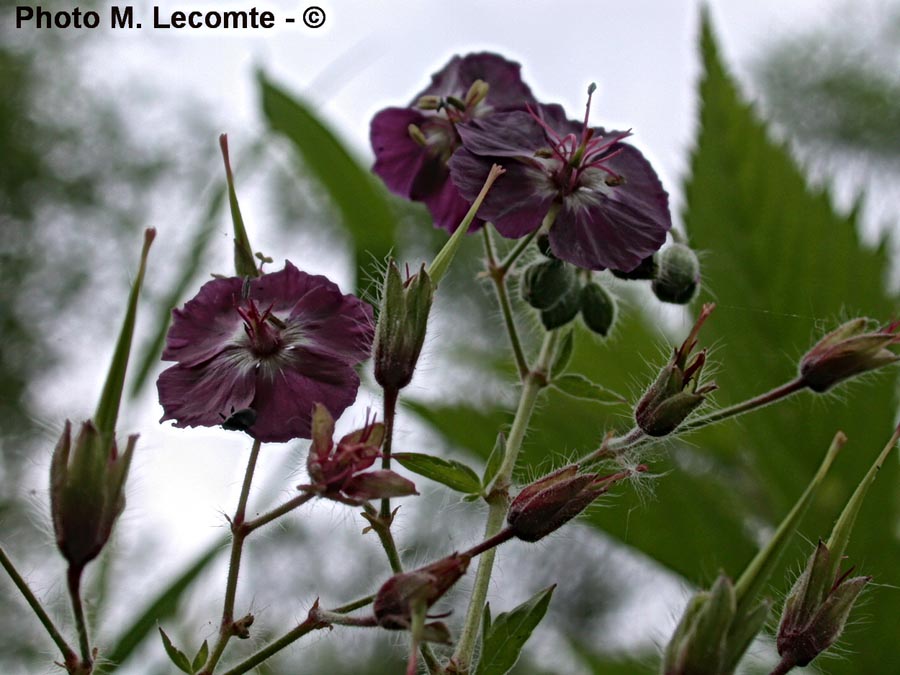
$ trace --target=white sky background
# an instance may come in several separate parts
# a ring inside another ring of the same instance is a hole
[[[369,158],[368,123],[380,107],[407,104],[452,54],[492,49],[523,64],[523,77],[540,100],[561,102],[574,118],[582,116],[587,84],[598,83],[591,118],[597,125],[634,129],[633,142],[650,158],[671,194],[676,220],[682,201],[680,191],[696,121],[697,39],[700,5],[696,0],[570,1],[562,0],[314,0],[328,14],[324,27],[314,30],[297,23],[269,31],[239,32],[149,29],[152,5],[143,1],[134,6],[145,27],[138,31],[101,31],[83,66],[97,89],[119,99],[147,140],[174,132],[173,113],[185,98],[200,98],[221,131],[228,132],[234,143],[249,142],[263,131],[253,70],[260,66],[280,85],[312,102],[333,128],[363,157]],[[129,504],[121,525],[158,539],[166,554],[155,562],[154,579],[163,579],[224,531],[221,513],[233,511],[249,444],[244,437],[217,429],[177,430],[155,424],[161,412],[152,396],[129,409],[128,421],[141,436],[128,490]],[[709,4],[725,60],[737,74],[772,40],[834,12],[842,0],[713,0]],[[83,360],[65,372],[66,381],[40,397],[58,418],[90,414],[112,345],[91,347],[99,361]],[[303,251],[268,251],[278,262],[286,256],[310,271],[326,273],[347,288],[351,274],[342,261]],[[253,2],[183,2],[158,2],[163,9],[249,9]],[[338,430],[360,423],[366,405],[378,405],[373,397],[366,395],[344,418]],[[256,7],[299,16],[306,3],[259,2]],[[157,223],[160,242],[185,224],[180,213]],[[266,208],[242,193],[242,208],[249,223]],[[267,470],[281,463],[280,447],[263,459],[259,485],[265,484]],[[163,95],[157,102],[131,97],[139,82]],[[33,489],[44,491],[43,461],[38,460]],[[149,276],[167,260],[151,253]],[[355,521],[334,516],[334,527],[356,527]],[[884,2],[855,2],[857,14]],[[399,433],[411,433],[408,421]],[[223,213],[223,234],[229,225]]]

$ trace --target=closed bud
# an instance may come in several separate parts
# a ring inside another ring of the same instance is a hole
[[[125,504],[124,487],[137,437],[130,435],[124,454],[118,455],[115,440],[97,430],[91,421],[84,422],[73,444],[71,436],[71,424],[67,421],[51,461],[50,482],[51,514],[58,547],[71,568],[79,570],[98,555],[110,537],[113,527]]]
[[[701,351],[690,358],[692,352],[697,343],[697,335],[704,322],[714,308],[714,304],[706,304],[703,308],[691,332],[639,401],[635,409],[635,419],[639,427],[649,436],[660,437],[670,434],[699,406],[703,403],[707,395],[718,387],[715,383],[700,385],[702,370],[706,362],[706,350]]]
[[[798,666],[805,666],[835,643],[842,633],[850,612],[857,598],[871,577],[863,576],[849,578],[850,571],[835,579],[832,575],[833,566],[829,549],[821,540],[803,572],[792,587],[785,604],[777,636],[777,649],[782,658]]]
[[[546,330],[553,330],[561,327],[573,321],[578,314],[581,304],[580,282],[576,279],[573,285],[566,294],[561,297],[553,306],[540,312],[541,322]]]
[[[865,318],[858,318],[844,324],[824,337],[800,360],[800,378],[814,392],[824,392],[839,383],[857,375],[874,370],[896,362],[900,357],[887,348],[900,342],[900,335],[897,331],[900,326],[900,322],[895,322],[876,330],[871,330],[872,320]]]
[[[417,605],[431,606],[445,594],[465,573],[469,564],[470,556],[455,553],[443,559],[419,569],[394,575],[377,592],[373,605],[373,609],[378,625],[384,628],[395,630],[410,629],[413,612]]]
[[[652,284],[652,289],[657,298],[664,302],[678,304],[687,304],[695,295],[700,283],[700,269],[699,260],[695,252],[685,245],[676,243],[671,245],[663,250],[658,254],[658,269]]]
[[[537,480],[524,488],[511,503],[508,511],[507,522],[514,536],[521,540],[531,542],[537,541],[553,532],[582,512],[586,507],[620,481],[638,472],[646,471],[646,467],[642,464],[633,470],[627,470],[606,476],[595,474],[580,474],[578,465],[569,465]]]
[[[546,257],[552,259],[556,259],[556,257],[553,253],[551,248],[550,239],[548,234],[542,233],[537,236],[537,245],[541,254]]]
[[[585,285],[580,294],[580,308],[582,319],[589,330],[602,336],[607,336],[614,322],[616,314],[616,306],[615,301],[611,294],[599,284],[592,282]]]
[[[434,288],[431,280],[423,265],[418,273],[403,281],[396,265],[393,261],[388,266],[382,291],[381,309],[375,333],[374,356],[374,371],[376,380],[385,390],[398,391],[410,383],[425,339],[429,314],[433,300]]]
[[[645,258],[639,263],[637,267],[627,271],[611,269],[612,274],[616,277],[625,280],[651,280],[656,278],[659,268],[655,254]]]
[[[576,283],[576,276],[573,268],[563,261],[554,259],[537,262],[526,268],[521,277],[520,291],[522,299],[536,309],[543,310],[551,308],[567,295]]]

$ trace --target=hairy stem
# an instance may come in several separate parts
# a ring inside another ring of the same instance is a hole
[[[508,491],[512,474],[540,391],[547,383],[549,369],[559,340],[558,330],[546,334],[537,360],[533,368],[529,370],[524,380],[516,413],[506,444],[506,452],[493,484],[488,500],[489,508],[484,535],[484,540],[490,540],[502,531],[509,502]],[[496,549],[492,548],[481,555],[466,616],[459,640],[451,660],[449,672],[465,675],[469,672],[483,610],[490,582]]]
[[[70,566],[67,571],[67,583],[77,630],[81,655],[81,665],[89,673],[92,668],[92,655],[87,624],[84,613],[80,590],[83,567],[76,567]]]
[[[245,521],[240,529],[241,533],[244,538],[254,531],[301,506],[316,496],[312,493],[302,493],[285,502],[279,506],[253,519]]]
[[[512,308],[506,283],[506,276],[508,269],[498,264],[489,227],[486,225],[482,230],[484,238],[484,245],[487,262],[487,274],[493,282],[496,294],[520,379],[524,380],[528,373],[528,367],[513,315]]]
[[[261,446],[260,441],[254,440],[247,466],[237,507],[231,522],[232,536],[232,544],[222,617],[220,625],[218,638],[200,675],[211,675],[235,631],[234,618],[234,607],[244,541],[247,535],[244,525],[247,504],[250,490]]]
[[[328,623],[312,618],[308,618],[285,634],[224,673],[224,675],[241,675],[252,670],[305,635],[315,630],[329,627]]]
[[[499,265],[499,269],[504,275],[508,273],[521,255],[522,255],[537,234],[537,229],[530,234],[520,239]]]
[[[395,389],[384,389],[384,395],[383,408],[384,430],[385,434],[384,441],[382,448],[382,470],[388,470],[391,468],[391,461],[392,443],[397,404],[399,396],[399,391]],[[390,498],[383,498],[381,502],[380,517],[388,523],[388,527],[390,527],[391,512],[391,503]]]
[[[775,668],[771,671],[770,675],[784,675],[790,671],[796,666],[796,662],[792,658],[784,657]]]
[[[63,637],[27,583],[17,570],[0,545],[0,563],[22,595],[60,651],[67,666],[74,665],[77,660],[77,656],[72,648]]]

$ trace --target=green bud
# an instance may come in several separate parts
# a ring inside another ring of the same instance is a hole
[[[614,322],[616,314],[616,305],[613,296],[599,284],[591,282],[585,285],[580,294],[580,309],[582,318],[588,329],[595,333],[605,337],[609,332]]]
[[[381,308],[375,334],[374,355],[374,369],[376,381],[386,390],[398,391],[410,383],[425,339],[429,314],[433,299],[434,289],[431,279],[423,264],[419,272],[403,282],[397,265],[391,261],[386,272],[382,293]]]
[[[540,312],[541,319],[542,323],[546,330],[553,330],[561,327],[574,320],[577,315],[581,305],[580,301],[581,295],[580,283],[576,278],[575,283],[563,297],[551,307]]]
[[[72,569],[80,569],[98,555],[108,540],[116,520],[124,508],[124,485],[138,435],[130,436],[124,453],[120,457],[114,440],[110,441],[106,434],[102,433],[89,420],[83,423],[72,448],[71,425],[68,421],[52,456],[50,478],[51,514],[58,547]]]
[[[552,251],[549,235],[544,233],[542,233],[537,236],[537,245],[541,254],[546,257],[552,259],[556,259],[556,257]]]
[[[536,309],[543,310],[551,308],[563,299],[571,290],[576,283],[576,275],[574,269],[563,261],[554,259],[536,262],[525,269],[521,277],[520,292],[522,299]]]
[[[685,245],[676,243],[671,245],[663,250],[658,254],[658,270],[652,285],[652,289],[657,298],[664,302],[679,304],[687,304],[695,295],[700,283],[700,267],[698,258],[695,252]]]

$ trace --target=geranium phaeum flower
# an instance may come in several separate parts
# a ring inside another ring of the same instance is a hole
[[[195,298],[186,303],[183,309],[175,309],[162,359],[178,362],[160,375],[157,385],[164,415],[161,421],[174,420],[177,427],[220,425],[237,411],[253,410],[244,431],[262,442],[283,442],[295,438],[310,438],[313,404],[322,403],[336,418],[355,400],[360,380],[353,367],[369,355],[373,337],[372,308],[352,295],[343,295],[335,284],[324,277],[306,274],[287,261],[284,270],[246,281],[239,277],[215,279],[206,283]]]
[[[661,247],[671,226],[667,195],[651,165],[637,149],[621,141],[630,133],[588,127],[591,87],[584,123],[568,120],[559,105],[543,105],[523,111],[504,112],[456,125],[463,144],[449,162],[452,178],[464,198],[471,200],[477,195],[492,164],[501,163],[507,172],[489,193],[478,214],[494,224],[502,235],[517,239],[538,229],[551,207],[558,209],[549,233],[552,251],[557,257],[589,270],[611,269],[629,271]]]
[[[454,57],[442,70],[432,76],[432,83],[417,96],[408,108],[393,107],[382,110],[372,120],[370,137],[376,160],[373,170],[392,192],[411,200],[425,202],[436,225],[450,232],[454,231],[465,215],[473,199],[463,199],[449,178],[447,162],[461,143],[455,127],[461,123],[486,117],[497,111],[521,109],[536,102],[529,88],[520,79],[520,66],[495,54],[480,53]],[[476,219],[471,229],[479,227],[482,221]]]

